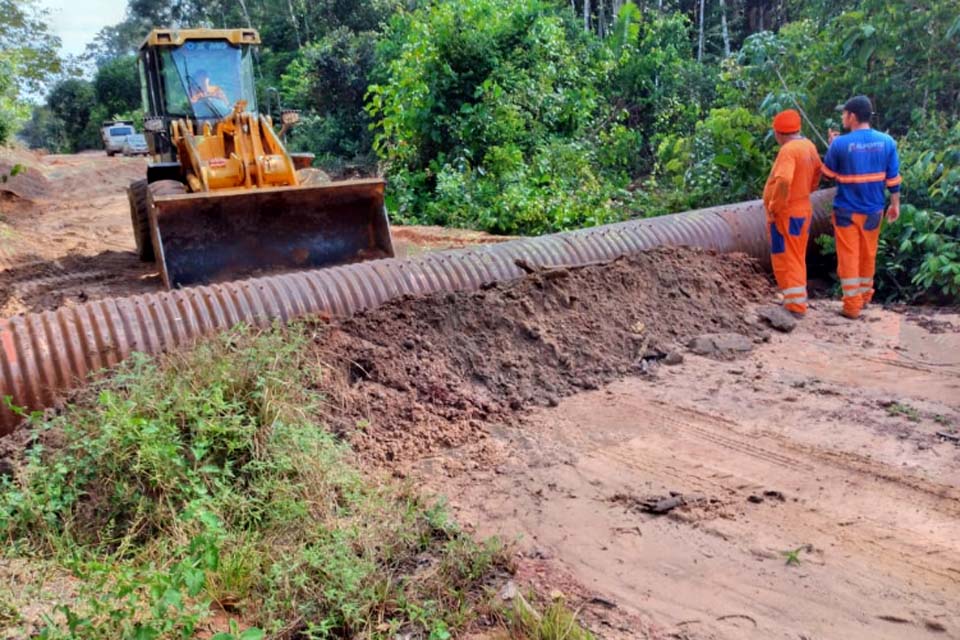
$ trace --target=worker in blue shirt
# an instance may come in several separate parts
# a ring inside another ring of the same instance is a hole
[[[886,209],[886,219],[891,223],[899,217],[901,180],[896,142],[888,135],[874,130],[869,126],[873,110],[870,100],[865,96],[855,96],[842,106],[843,127],[850,132],[840,136],[835,130],[830,132],[830,146],[824,160],[823,177],[837,181],[837,193],[834,203],[834,225],[839,276],[843,293],[843,316],[853,319],[858,318],[864,305],[870,302],[874,293],[873,284],[876,256],[881,225],[885,204],[885,189],[891,193],[891,203]]]

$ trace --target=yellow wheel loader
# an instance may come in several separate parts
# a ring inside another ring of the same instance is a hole
[[[281,133],[274,131],[272,119],[258,113],[253,74],[253,51],[260,41],[256,30],[158,29],[151,32],[139,49],[138,63],[145,116],[144,128],[152,158],[145,180],[135,181],[128,189],[132,223],[140,259],[157,262],[167,288],[232,279],[267,271],[322,267],[394,255],[384,200],[384,183],[380,178],[330,182],[320,171],[309,168],[314,155],[287,153],[281,135],[298,120],[297,112],[283,111]]]

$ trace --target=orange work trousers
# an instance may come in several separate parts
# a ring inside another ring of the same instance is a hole
[[[807,310],[807,279],[806,256],[812,213],[802,211],[782,216],[769,224],[769,231],[771,247],[771,260],[775,279],[783,297],[783,305],[785,309],[799,315],[805,314]]]
[[[858,318],[863,307],[871,301],[874,293],[875,263],[881,226],[882,213],[871,214],[853,213],[836,210],[833,217],[838,265],[837,270],[842,289],[843,315],[850,318]]]

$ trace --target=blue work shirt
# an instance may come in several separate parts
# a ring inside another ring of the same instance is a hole
[[[885,205],[885,188],[894,193],[900,190],[901,180],[896,143],[891,136],[872,129],[860,129],[837,137],[830,146],[824,160],[823,175],[837,181],[837,193],[834,204],[838,218],[847,218],[854,213],[860,213],[876,219],[877,224]]]

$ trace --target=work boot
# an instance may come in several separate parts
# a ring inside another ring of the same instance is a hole
[[[850,307],[845,304],[840,313],[844,317],[853,320],[859,319],[862,310],[858,307]]]

